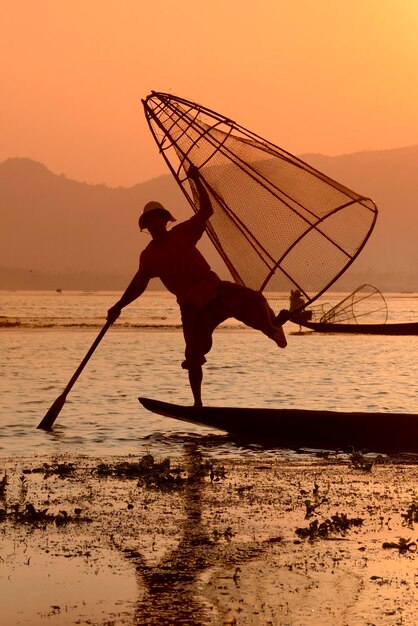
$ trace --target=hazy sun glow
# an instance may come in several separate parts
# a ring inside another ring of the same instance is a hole
[[[418,76],[415,63],[418,56],[418,6],[415,0],[351,0],[347,4],[328,0],[289,2],[285,0],[262,0],[256,3],[245,0],[212,0],[204,4],[189,0],[178,3],[162,0],[158,4],[132,0],[115,3],[104,0],[49,0],[5,2],[1,3],[0,36],[1,131],[0,160],[15,156],[27,156],[45,163],[52,170],[86,182],[104,182],[110,185],[130,185],[167,172],[147,128],[140,101],[153,89],[172,92],[220,111],[291,152],[337,154],[367,149],[383,149],[418,144]]]

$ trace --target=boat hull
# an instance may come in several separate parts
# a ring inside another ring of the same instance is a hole
[[[403,335],[418,335],[418,323],[414,322],[398,323],[370,324],[363,324],[325,323],[304,321],[300,323],[301,326],[320,333],[343,333],[360,334],[391,335],[396,336]]]
[[[418,414],[366,412],[350,412],[292,409],[247,408],[231,407],[198,407],[178,405],[142,397],[138,400],[147,410],[171,418],[220,430],[248,442],[260,442],[268,445],[293,449],[306,448],[335,450],[340,449],[368,450],[378,452],[418,452]]]

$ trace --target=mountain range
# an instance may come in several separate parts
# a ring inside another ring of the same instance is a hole
[[[149,241],[149,235],[140,232],[137,225],[138,216],[147,201],[156,199],[169,208],[179,221],[191,215],[191,208],[170,173],[128,188],[89,184],[68,179],[64,174],[57,175],[38,162],[25,158],[12,158],[0,163],[0,289],[98,289],[123,290],[136,270],[139,253]],[[371,283],[383,291],[418,291],[418,145],[393,150],[361,152],[331,157],[318,154],[300,155],[304,161],[355,191],[373,199],[378,206],[379,214],[375,229],[360,256],[334,286],[341,290],[353,289],[363,283]],[[209,240],[205,237],[200,247],[215,271],[228,278],[228,272]]]

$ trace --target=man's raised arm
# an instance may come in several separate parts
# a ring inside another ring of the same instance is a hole
[[[213,214],[213,208],[206,188],[202,181],[198,168],[192,165],[189,169],[187,173],[188,177],[193,181],[196,192],[199,198],[199,205],[200,207],[199,212],[207,221]]]

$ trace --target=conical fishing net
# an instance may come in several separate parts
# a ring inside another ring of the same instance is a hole
[[[374,323],[382,324],[386,323],[388,315],[387,303],[381,292],[375,287],[368,284],[364,284],[359,287],[348,296],[324,313],[317,321],[324,323],[334,323],[353,324]]]
[[[287,307],[291,289],[299,289],[307,304],[317,298],[345,271],[360,252],[371,233],[377,217],[377,209],[373,201],[339,184],[294,156],[211,110],[173,95],[153,92],[143,102],[147,120],[161,153],[194,210],[199,210],[199,201],[188,182],[187,171],[191,164],[198,168],[211,198],[214,213],[207,225],[208,235],[226,264],[234,280],[256,290],[265,290]]]

